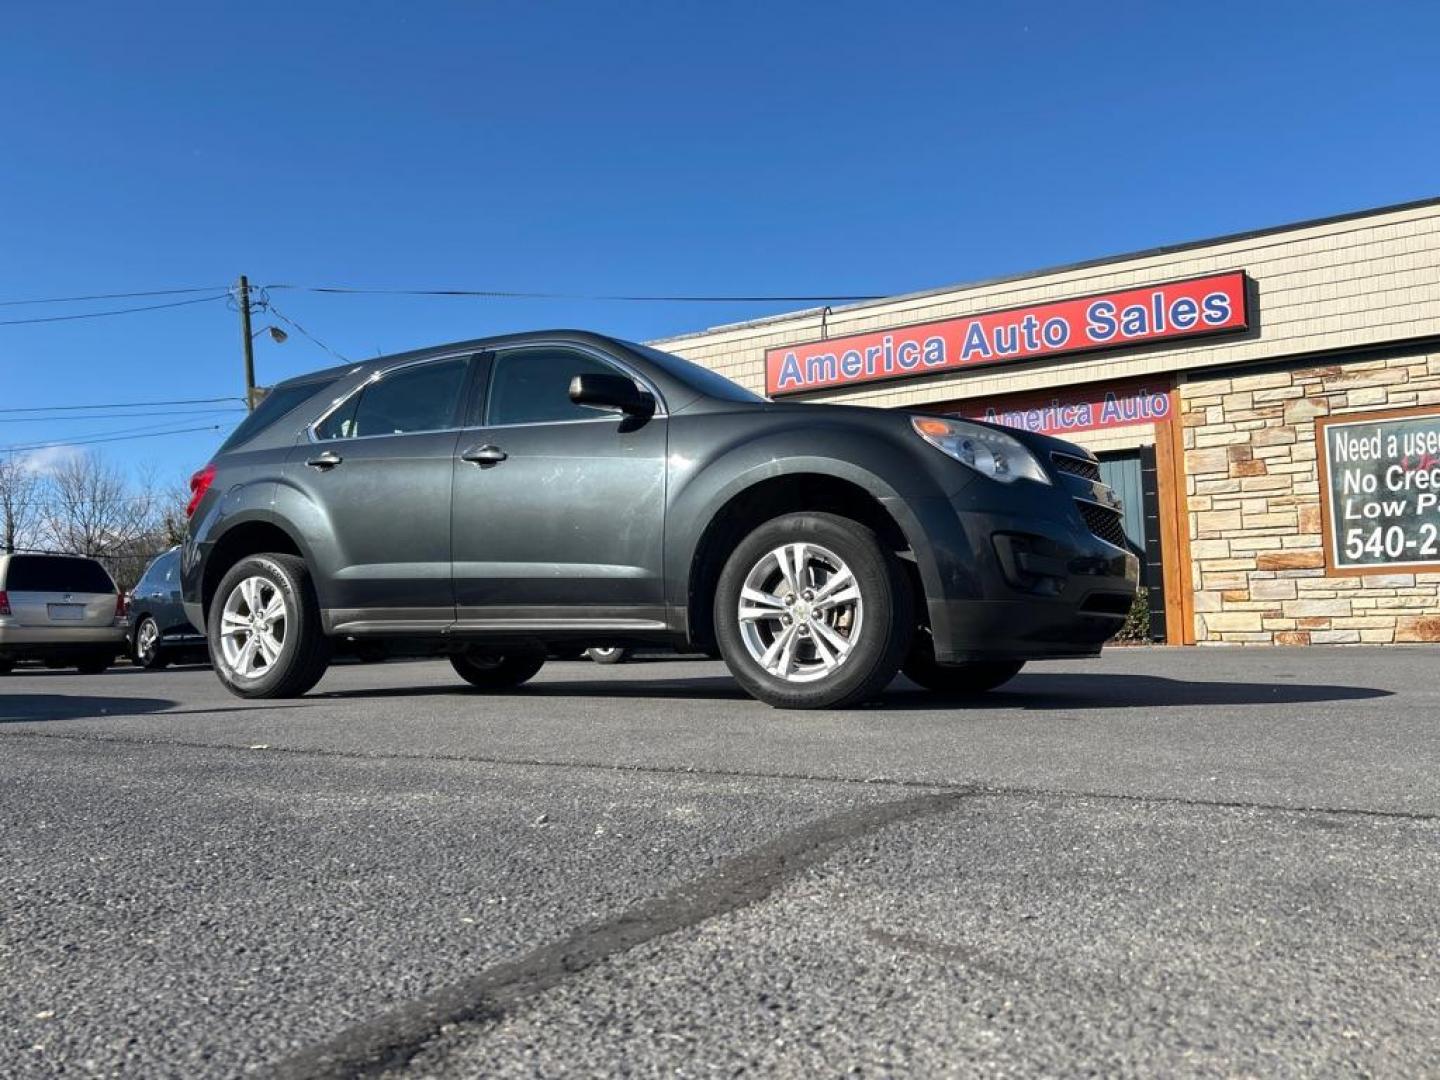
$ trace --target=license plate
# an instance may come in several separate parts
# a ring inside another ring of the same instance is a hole
[[[80,604],[47,604],[47,613],[50,619],[58,621],[70,620],[74,621],[83,620],[85,613],[85,606]]]

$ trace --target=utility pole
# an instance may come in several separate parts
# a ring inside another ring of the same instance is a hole
[[[255,379],[248,278],[242,274],[238,281],[238,305],[240,314],[244,355],[245,380],[247,408],[253,411],[257,403]]]

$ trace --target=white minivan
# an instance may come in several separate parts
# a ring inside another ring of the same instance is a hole
[[[125,648],[129,633],[124,598],[103,566],[94,559],[74,556],[32,554],[0,555],[0,675],[10,671],[17,660],[38,659],[50,667],[74,666],[87,675],[104,671]]]

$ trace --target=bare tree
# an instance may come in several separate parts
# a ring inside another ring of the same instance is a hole
[[[165,530],[157,520],[163,501],[150,487],[131,485],[122,472],[96,455],[82,455],[62,461],[47,477],[41,529],[45,545],[52,550],[96,557],[104,562],[123,590],[134,585],[148,560],[165,547]]]
[[[25,463],[12,455],[6,459],[0,459],[0,546],[0,550],[11,552],[34,543],[34,533],[41,516],[40,493],[40,478]]]

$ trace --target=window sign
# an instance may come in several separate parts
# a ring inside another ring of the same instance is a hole
[[[1440,566],[1440,409],[1428,408],[1342,416],[1316,421],[1327,565],[1333,573],[1349,573]]]

